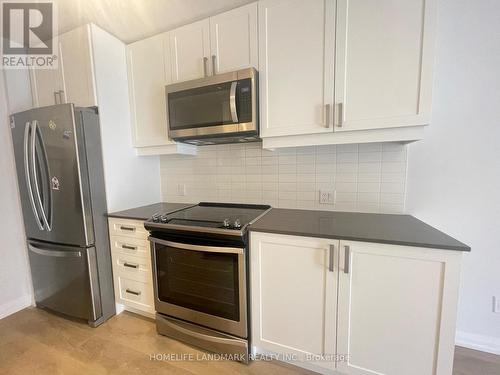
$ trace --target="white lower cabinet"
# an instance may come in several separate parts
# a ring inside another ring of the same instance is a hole
[[[151,317],[155,312],[150,246],[147,238],[148,234],[143,225],[142,221],[136,220],[113,218],[109,218],[110,240],[115,297],[116,303],[121,305],[123,309]]]
[[[461,253],[453,251],[350,241],[341,241],[262,233],[251,233],[251,275],[252,349],[258,353],[278,353],[284,359],[300,366],[324,373],[363,375],[452,375],[452,368]],[[333,253],[330,259],[330,245]]]
[[[335,362],[322,360],[335,355],[337,282],[338,241],[322,239],[257,233],[251,233],[251,281],[252,345],[262,350],[279,354],[282,359],[292,361],[314,362],[322,367],[333,369]],[[311,358],[323,359],[318,361],[311,361]]]

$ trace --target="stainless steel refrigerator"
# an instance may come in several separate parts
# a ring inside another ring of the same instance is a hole
[[[115,308],[106,212],[106,200],[98,113],[96,108],[76,108],[70,103],[28,110],[11,116],[10,121],[25,228],[36,305],[72,317],[86,319],[91,326],[97,326],[115,314]]]

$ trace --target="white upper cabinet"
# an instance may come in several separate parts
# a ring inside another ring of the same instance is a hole
[[[92,57],[90,42],[90,34],[89,26],[87,25],[63,34],[59,36],[60,54],[60,59],[59,63],[62,72],[63,86],[62,98],[63,102],[73,103],[81,107],[97,106],[97,102],[95,90]]]
[[[92,106],[97,106],[90,39],[89,24],[63,34],[58,37],[59,41],[59,55],[58,68],[54,70],[36,69],[30,70],[33,101],[34,106],[39,107],[63,103],[73,103],[77,106],[85,107]]]
[[[383,0],[371,1],[349,0],[337,0],[337,25],[335,75],[336,131],[340,131],[424,125],[429,122],[431,100],[436,4],[436,0]]]
[[[285,0],[261,0],[259,4],[259,69],[260,91],[260,125],[262,137],[322,133],[331,133],[333,129],[332,107],[333,103],[334,79],[333,80],[335,30],[334,25],[334,0],[319,1]]]
[[[169,61],[170,63],[169,33],[164,33],[127,45],[127,61],[132,130],[134,146],[140,147],[164,145],[169,143],[166,113],[165,85],[171,82]]]
[[[254,3],[214,16],[210,18],[210,33],[211,55],[211,62],[212,70],[215,74],[237,70],[249,67],[253,67],[258,68],[258,59],[257,14],[257,3]]]
[[[209,19],[205,19],[200,21],[180,27],[170,32],[171,64],[173,82],[179,82],[204,77],[212,74],[210,59],[210,32]]]
[[[57,69],[30,69],[31,88],[33,99],[33,105],[36,107],[42,107],[57,104],[64,101],[59,97],[63,91],[63,83],[61,69],[60,71],[61,65],[59,64]]]

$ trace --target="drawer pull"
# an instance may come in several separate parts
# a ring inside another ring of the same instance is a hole
[[[123,265],[125,267],[137,269],[139,266],[138,264],[128,263],[129,262],[124,262]]]
[[[139,291],[135,291],[127,288],[126,291],[126,293],[132,294],[137,296],[141,295],[141,292]]]
[[[119,229],[127,231],[132,231],[132,232],[136,230],[136,229],[137,228],[133,227],[124,226],[123,225],[119,227],[121,228]]]
[[[120,246],[124,249],[133,250],[135,250],[133,251],[137,250],[137,247],[136,246],[132,246],[123,244],[123,245]]]

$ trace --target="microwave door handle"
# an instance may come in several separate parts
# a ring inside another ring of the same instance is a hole
[[[233,122],[234,123],[238,123],[238,117],[236,103],[236,90],[238,82],[234,80],[231,84],[230,91],[230,108],[231,118]]]
[[[43,226],[42,226],[39,214],[36,207],[33,193],[33,189],[31,175],[31,169],[29,151],[30,137],[34,136],[32,129],[33,122],[27,122],[25,126],[24,141],[24,167],[25,177],[29,200],[34,214],[37,225],[40,230],[44,230]]]

